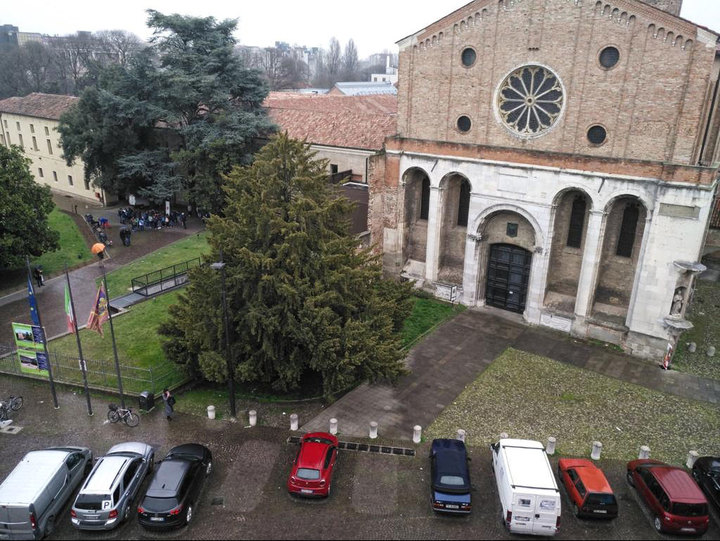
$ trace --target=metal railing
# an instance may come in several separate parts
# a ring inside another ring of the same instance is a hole
[[[196,258],[134,278],[131,281],[132,292],[145,296],[149,296],[160,293],[166,290],[175,288],[182,284],[186,283],[188,270],[201,265],[201,258]]]

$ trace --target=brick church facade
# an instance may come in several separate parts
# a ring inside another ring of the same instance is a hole
[[[386,273],[416,280],[419,286],[443,296],[456,292],[458,301],[470,307],[491,306],[520,313],[527,322],[621,345],[628,353],[657,359],[690,323],[683,318],[697,275],[718,173],[719,147],[718,83],[720,68],[717,53],[718,34],[678,17],[682,0],[476,0],[400,41],[397,136],[385,140],[385,154],[374,160],[370,178],[369,221],[373,243],[382,251]]]

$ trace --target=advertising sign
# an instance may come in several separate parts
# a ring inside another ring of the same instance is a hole
[[[48,366],[49,360],[44,351],[45,334],[43,329],[39,326],[16,323],[12,323],[13,333],[17,349],[17,353],[21,372],[36,375],[48,376]]]

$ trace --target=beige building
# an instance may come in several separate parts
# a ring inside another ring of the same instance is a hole
[[[382,250],[386,272],[410,278],[445,299],[453,295],[467,307],[491,307],[520,313],[527,323],[551,327],[578,336],[616,343],[635,355],[658,359],[689,324],[683,317],[697,274],[718,175],[719,86],[718,33],[678,17],[681,0],[476,0],[400,41],[397,136],[386,139],[385,159],[371,163],[369,217],[372,242]]]
[[[60,115],[79,99],[71,96],[34,93],[24,97],[12,97],[0,101],[0,124],[2,128],[0,143],[7,146],[14,145],[20,146],[32,163],[30,169],[37,183],[48,185],[53,191],[102,203],[109,203],[106,193],[85,180],[83,163],[77,161],[68,167],[63,157],[58,128]]]

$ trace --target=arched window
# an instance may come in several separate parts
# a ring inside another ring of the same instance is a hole
[[[470,195],[470,186],[469,181],[463,180],[460,187],[459,202],[458,210],[457,225],[466,227],[468,222]]]
[[[577,195],[573,201],[566,244],[568,247],[579,248],[581,247],[585,217],[586,207],[586,202],[583,196]]]
[[[623,213],[623,217],[617,244],[616,255],[624,257],[632,257],[633,248],[639,215],[639,208],[637,204],[631,203],[626,206]]]
[[[430,184],[429,178],[425,177],[422,182],[421,204],[420,213],[420,219],[427,220],[429,215]]]

